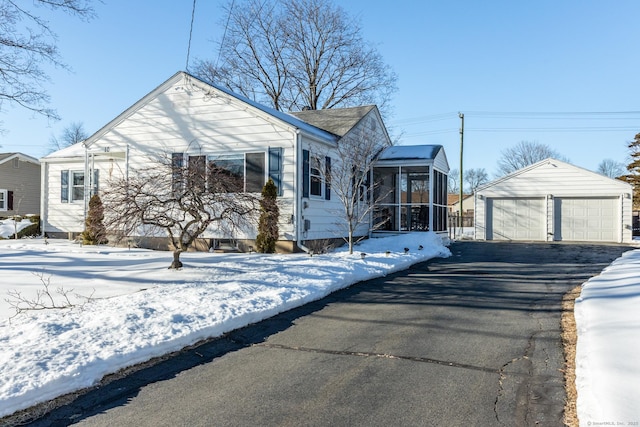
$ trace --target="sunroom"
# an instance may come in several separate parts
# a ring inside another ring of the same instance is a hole
[[[373,228],[374,232],[399,232],[422,231],[447,232],[447,183],[449,167],[444,148],[440,145],[415,145],[413,146],[393,146],[386,149],[380,154],[374,168],[375,195],[376,205],[374,213]]]

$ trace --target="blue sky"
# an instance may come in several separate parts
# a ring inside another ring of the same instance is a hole
[[[464,168],[485,168],[492,178],[502,151],[524,140],[547,144],[577,165],[594,171],[605,157],[627,164],[627,144],[640,130],[640,107],[638,103],[640,59],[638,52],[640,34],[637,30],[640,2],[634,0],[596,1],[592,0],[534,1],[399,1],[393,2],[354,0],[335,2],[361,21],[364,38],[374,44],[399,77],[397,92],[393,100],[393,116],[386,118],[388,126],[400,145],[443,144],[452,168],[458,168],[460,156],[459,111],[465,114]],[[51,135],[57,135],[72,122],[81,122],[91,134],[185,66],[193,0],[108,0],[96,5],[97,18],[88,23],[57,14],[46,14],[58,36],[59,50],[72,71],[49,69],[51,103],[63,120],[51,123],[20,109],[3,107],[0,117],[5,134],[0,135],[0,152],[20,151],[38,158],[47,154]],[[223,29],[222,0],[197,0],[190,59],[214,58]]]

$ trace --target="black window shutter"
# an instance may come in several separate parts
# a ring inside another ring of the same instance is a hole
[[[273,148],[269,147],[269,176],[273,181],[276,186],[277,190],[277,196],[283,196],[282,181],[282,164],[283,148]]]
[[[13,191],[8,191],[7,193],[8,203],[7,201],[7,206],[8,210],[13,210]]]
[[[330,201],[331,197],[331,158],[327,156],[325,158],[325,199]]]
[[[64,203],[68,203],[69,199],[69,171],[67,170],[62,170],[61,173],[61,202]]]
[[[309,197],[310,177],[310,158],[308,150],[303,150],[302,178],[302,184],[303,190],[302,188],[303,197]]]

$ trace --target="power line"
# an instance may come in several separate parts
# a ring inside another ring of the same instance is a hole
[[[218,55],[215,62],[214,69],[217,70],[218,65],[222,51],[224,45],[227,32],[231,18],[231,16],[234,6],[235,0],[232,0],[231,4],[229,8],[229,11],[222,38],[220,44]]]
[[[640,115],[640,111],[632,111],[568,111],[562,112],[558,111],[544,112],[539,111],[537,112],[503,112],[481,111],[473,111],[465,112],[465,114],[470,114],[480,116],[498,116],[502,117],[521,116],[576,116],[613,115],[622,115],[620,114],[629,115]]]
[[[189,72],[189,63],[190,53],[192,38],[193,27],[195,14],[196,4],[196,0],[193,0],[191,19],[189,33],[188,45],[187,52],[185,70]]]
[[[481,111],[465,111],[466,118],[529,120],[640,120],[640,111],[632,111],[584,111],[580,112],[576,111],[562,112],[555,111],[549,112],[515,112]],[[443,113],[395,120],[391,123],[395,126],[401,125],[406,126],[432,122],[457,119],[457,113]]]

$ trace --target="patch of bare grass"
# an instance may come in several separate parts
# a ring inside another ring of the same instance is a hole
[[[564,410],[564,425],[572,427],[579,425],[576,406],[577,392],[575,382],[576,378],[575,371],[577,332],[574,314],[574,307],[575,299],[580,296],[581,286],[577,286],[565,294],[563,298],[561,324],[562,331],[561,335],[563,346],[565,362],[564,376],[565,380],[565,389],[567,397]]]

